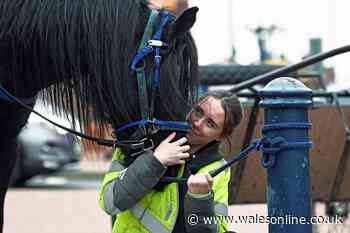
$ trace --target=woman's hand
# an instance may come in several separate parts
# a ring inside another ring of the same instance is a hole
[[[170,142],[175,138],[176,134],[177,133],[171,133],[168,137],[161,142],[155,150],[153,154],[162,164],[166,166],[170,166],[178,164],[184,164],[186,159],[190,156],[188,151],[190,150],[190,146],[188,145],[183,145],[187,142],[187,138],[183,137],[177,140],[178,141]]]
[[[213,178],[207,173],[197,173],[199,174],[191,175],[188,179],[187,184],[188,188],[188,192],[195,194],[206,194],[211,192],[213,183]]]

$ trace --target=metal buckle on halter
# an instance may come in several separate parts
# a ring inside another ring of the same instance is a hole
[[[144,137],[151,135],[155,133],[159,130],[157,126],[155,124],[153,120],[151,120],[146,124],[148,125],[139,125],[139,129],[141,130],[143,138]]]
[[[148,135],[152,135],[158,132],[159,131],[159,127],[156,125],[155,120],[157,119],[152,119],[154,120],[150,120],[148,128]]]
[[[153,39],[149,40],[148,41],[148,45],[156,47],[161,47],[166,46],[168,45],[164,42],[160,40],[156,40]]]
[[[145,143],[146,139],[141,139],[143,140],[137,140],[139,141],[133,140],[124,140],[120,141],[116,140],[114,145],[113,146],[114,149],[121,147],[124,147],[133,150],[139,150],[139,149],[143,150],[145,146]]]
[[[129,156],[134,157],[136,157],[140,155],[146,151],[152,150],[154,148],[154,144],[153,140],[148,138],[143,138],[145,139],[142,139],[144,143],[143,144],[143,148],[141,150],[130,154]],[[149,145],[145,145],[147,144],[144,142],[149,142]]]

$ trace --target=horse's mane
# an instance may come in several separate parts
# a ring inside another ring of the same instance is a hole
[[[4,77],[1,83],[9,83],[14,94],[21,97],[30,97],[36,94],[38,90],[45,88],[41,95],[44,100],[48,100],[56,110],[70,113],[74,123],[77,119],[83,127],[95,121],[103,131],[105,124],[112,124],[115,128],[131,120],[140,119],[137,94],[136,77],[130,73],[130,61],[137,51],[150,11],[143,0],[2,0],[0,4],[0,64],[0,78]],[[197,69],[197,57],[196,48],[191,35],[187,32],[175,43],[176,51],[182,50],[181,59],[164,59],[162,66],[162,78],[159,93],[160,104],[156,108],[158,113],[163,111],[162,115],[175,119],[183,118],[184,110],[196,95]],[[172,78],[174,73],[178,73],[181,66],[181,77],[176,80]],[[174,65],[174,61],[178,63],[178,67]],[[4,73],[9,74],[5,78]]]

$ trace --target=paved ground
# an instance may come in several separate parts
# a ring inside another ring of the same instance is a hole
[[[11,189],[8,193],[5,205],[5,220],[4,233],[110,233],[110,219],[98,208],[98,189],[100,176],[96,173],[107,169],[107,164],[94,162],[83,164],[83,174],[66,173],[64,177],[59,174],[55,176],[35,178],[29,182],[29,187],[23,188]],[[265,216],[267,212],[266,205],[239,205],[230,207],[230,216],[253,216],[257,214],[261,216]],[[268,232],[268,224],[235,224],[230,227],[239,233],[251,233],[255,232],[264,233]],[[314,232],[325,233],[331,232],[341,233],[350,232],[349,221],[344,225],[340,226],[330,225],[319,225],[319,230]],[[324,206],[318,203],[316,215],[324,215]]]
[[[8,194],[6,204],[6,211],[4,233],[65,233],[106,233],[110,232],[110,220],[99,208],[97,203],[98,197],[97,190],[45,190],[37,189],[33,190],[17,189],[13,189]],[[245,205],[231,207],[230,212],[232,216],[244,215],[248,216],[258,214],[261,216],[266,215],[266,205]],[[268,232],[268,224],[237,224],[230,227],[238,233],[251,233],[255,232],[264,233]],[[321,225],[320,233],[348,233],[350,229],[342,226]],[[323,207],[320,204],[318,210],[322,211]]]
[[[110,232],[110,225],[109,218],[98,208],[98,195],[97,190],[71,190],[50,191],[36,189],[38,190],[11,190],[8,194],[6,202],[6,211],[4,233],[92,233],[105,233]]]
[[[110,218],[102,212],[98,205],[98,189],[102,172],[108,168],[106,163],[94,161],[95,162],[83,162],[81,166],[83,173],[79,173],[72,171],[68,171],[63,174],[57,174],[53,176],[45,177],[38,177],[33,179],[28,182],[28,187],[11,189],[7,195],[5,205],[5,218],[4,233],[102,233],[106,233],[110,232]]]

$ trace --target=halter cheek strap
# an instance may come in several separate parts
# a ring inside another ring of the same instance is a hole
[[[153,51],[153,47],[148,44],[149,39],[150,40],[153,33],[153,25],[154,25],[159,13],[158,11],[153,10],[150,15],[139,47],[138,52],[134,57],[131,65],[131,69],[136,72],[138,88],[139,104],[142,119],[149,119],[149,102],[147,92],[147,86],[145,70],[145,63],[144,59]]]

